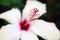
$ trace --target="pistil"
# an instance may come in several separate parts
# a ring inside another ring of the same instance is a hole
[[[32,14],[31,18],[29,19],[32,20],[33,20],[35,16],[36,16],[38,11],[40,11],[36,8],[34,8]]]
[[[31,26],[29,22],[34,19],[34,18],[37,14],[38,11],[40,11],[36,8],[34,8],[31,15],[32,15],[30,18],[30,20],[24,19],[25,20],[21,20],[20,24],[19,22],[20,28],[20,30],[28,31],[30,27]]]

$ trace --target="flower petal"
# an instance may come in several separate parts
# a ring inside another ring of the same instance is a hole
[[[35,20],[31,22],[31,30],[38,35],[44,38],[44,39],[51,40],[59,40],[59,31],[56,27],[54,23],[50,23],[42,20]]]
[[[24,31],[23,33],[22,31],[22,35],[21,40],[38,40],[37,36],[30,31],[26,32],[28,31]]]
[[[34,18],[36,17],[37,18],[44,14],[46,11],[46,5],[40,2],[36,1],[30,1],[28,0],[24,9],[23,10],[23,19],[26,18],[28,18],[28,21],[30,19],[33,13],[32,14],[33,9],[37,8],[38,10],[37,14]]]
[[[12,9],[1,14],[0,13],[0,18],[2,18],[6,20],[11,23],[18,23],[21,18],[21,14],[19,10],[16,8],[12,8]]]
[[[19,40],[21,33],[18,27],[18,26],[10,24],[9,25],[3,26],[0,30],[0,40]]]

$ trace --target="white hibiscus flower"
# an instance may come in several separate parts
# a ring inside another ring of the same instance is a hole
[[[5,26],[3,26],[0,30],[0,40],[20,40],[18,39],[25,40],[39,40],[36,35],[38,35],[45,39],[50,40],[59,40],[59,31],[56,27],[54,23],[50,23],[42,20],[38,20],[37,18],[44,14],[46,11],[46,5],[41,3],[37,1],[27,1],[25,8],[24,8],[21,16],[21,11],[20,13],[19,9],[15,8],[13,8],[10,10],[1,14],[0,13],[0,18],[2,18],[6,20],[12,24],[9,24]]]

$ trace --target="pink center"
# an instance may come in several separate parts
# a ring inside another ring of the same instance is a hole
[[[30,26],[30,25],[27,21],[26,19],[20,22],[20,24],[21,27],[19,28],[22,30],[28,31],[28,30]]]
[[[21,20],[20,24],[19,22],[20,28],[20,30],[28,31],[30,27],[30,25],[28,21],[27,20],[27,19],[22,20],[24,21]],[[38,9],[36,8],[34,8],[32,14],[31,18],[30,19],[31,21],[33,17],[34,19],[34,15],[35,17],[37,12],[38,12]]]

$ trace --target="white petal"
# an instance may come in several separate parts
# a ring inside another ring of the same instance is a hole
[[[0,18],[2,18],[6,20],[11,23],[15,23],[19,22],[20,18],[21,20],[21,15],[20,11],[16,8],[12,8],[12,9],[1,14],[0,13]]]
[[[28,0],[24,9],[23,10],[23,19],[26,18],[28,18],[28,21],[30,19],[32,15],[31,11],[35,8],[37,8],[39,10],[37,14],[39,15],[35,16],[37,18],[43,15],[46,11],[46,4],[40,3],[42,2],[34,1],[30,1]]]
[[[0,40],[19,40],[21,33],[18,27],[19,26],[8,24],[10,25],[3,26],[0,30]]]
[[[59,40],[59,31],[56,27],[54,23],[50,23],[42,20],[34,20],[36,21],[32,21],[31,24],[31,30],[38,35],[44,38],[44,39],[51,40]]]
[[[24,31],[23,33],[22,31],[22,35],[21,40],[38,40],[37,36],[30,31],[26,32],[28,31]]]

